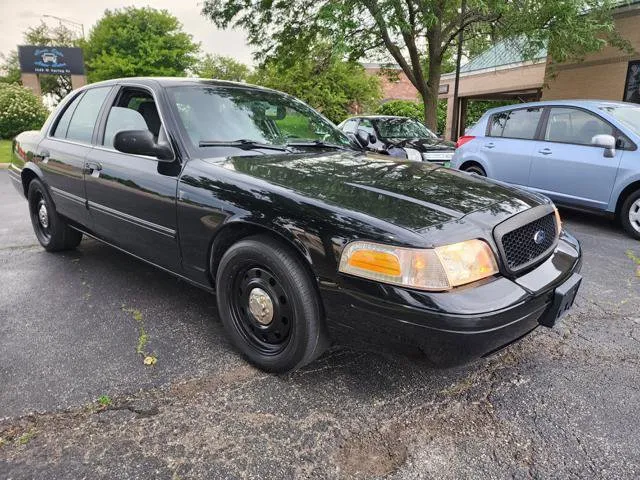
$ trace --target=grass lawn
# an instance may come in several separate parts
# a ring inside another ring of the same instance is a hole
[[[9,163],[11,160],[11,149],[12,141],[10,140],[0,140],[0,163]]]

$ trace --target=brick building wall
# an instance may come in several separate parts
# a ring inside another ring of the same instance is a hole
[[[418,92],[412,84],[404,72],[400,69],[396,70],[394,75],[395,79],[391,80],[383,73],[380,64],[364,64],[365,70],[368,74],[379,76],[383,93],[383,101],[394,100],[403,100],[418,101]]]
[[[547,87],[543,91],[543,100],[572,99],[598,99],[622,101],[623,97],[628,66],[628,62],[634,60],[640,60],[640,10],[635,9],[615,15],[616,27],[621,36],[630,42],[635,51],[632,55],[612,47],[608,47],[597,53],[588,56],[581,62],[547,66]]]

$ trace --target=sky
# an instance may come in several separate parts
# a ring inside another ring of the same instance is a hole
[[[183,30],[192,35],[194,40],[201,43],[202,52],[230,56],[244,63],[252,64],[251,50],[246,44],[246,38],[242,31],[218,30],[211,22],[201,15],[201,0],[154,0],[149,2],[129,0],[0,0],[0,53],[6,54],[22,42],[22,32],[30,26],[38,24],[42,18],[47,24],[58,25],[58,20],[43,17],[43,15],[53,15],[82,23],[86,34],[102,15],[105,9],[112,9],[130,6],[149,6],[160,9],[165,9],[178,18],[183,25]],[[69,28],[74,26],[65,23]]]

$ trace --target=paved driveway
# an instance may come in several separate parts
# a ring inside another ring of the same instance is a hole
[[[640,257],[640,246],[607,221],[564,211],[565,224],[581,239],[585,253],[583,286],[574,311],[554,330],[538,329],[533,335],[495,357],[448,371],[431,370],[421,361],[392,354],[334,348],[318,361],[298,372],[283,376],[266,375],[243,363],[225,340],[211,296],[92,240],[84,240],[76,252],[48,255],[37,245],[28,220],[26,204],[13,190],[4,171],[0,171],[0,434],[0,478],[359,478],[382,477],[397,479],[424,478],[638,478],[640,474],[640,282],[627,250]],[[136,351],[143,328],[148,339],[144,350],[157,356],[157,365],[148,368]],[[109,408],[101,408],[96,399],[105,394],[111,399]]]

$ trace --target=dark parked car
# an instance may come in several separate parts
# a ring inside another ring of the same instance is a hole
[[[405,117],[376,115],[378,116],[360,116],[352,117],[342,122],[338,127],[342,131],[354,141],[367,150],[416,161],[426,161],[448,166],[455,152],[455,144],[442,139],[417,120]]]
[[[268,371],[280,372],[298,368],[320,355],[330,341],[357,338],[418,347],[438,365],[457,363],[495,352],[543,324],[551,327],[571,305],[580,283],[581,252],[578,242],[563,230],[554,205],[544,197],[450,169],[352,150],[349,140],[326,119],[297,99],[271,90],[219,81],[139,78],[96,83],[70,93],[39,131],[21,133],[15,140],[9,174],[18,190],[27,197],[32,224],[39,241],[48,252],[75,248],[87,234],[217,295],[219,315],[234,344],[255,364]]]

